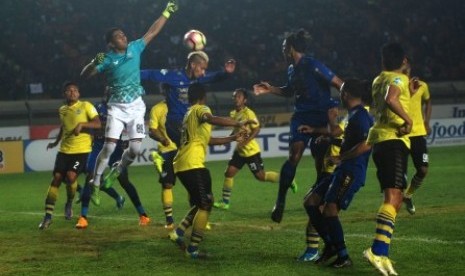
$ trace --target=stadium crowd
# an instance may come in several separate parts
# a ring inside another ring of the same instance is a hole
[[[285,30],[302,27],[310,31],[313,37],[312,53],[343,77],[350,76],[365,78],[373,78],[380,71],[379,48],[384,42],[400,41],[412,56],[415,65],[414,72],[427,81],[465,79],[465,30],[465,2],[456,0],[448,1],[447,5],[438,0],[425,1],[418,5],[418,1],[408,0],[402,2],[402,7],[395,1],[309,1],[305,0],[283,1],[266,1],[252,0],[220,1],[198,0],[194,5],[186,0],[180,0],[180,11],[143,55],[142,68],[176,68],[184,65],[187,50],[182,44],[182,36],[188,29],[199,29],[207,35],[207,52],[212,60],[210,68],[216,70],[231,56],[239,61],[234,80],[234,87],[242,86],[249,87],[258,80],[267,80],[276,84],[284,83],[286,65],[279,52]],[[108,10],[104,1],[94,1],[26,0],[22,1],[6,0],[1,3],[0,21],[3,37],[0,43],[0,100],[16,100],[28,98],[29,83],[42,83],[44,91],[43,98],[61,98],[60,88],[64,80],[77,78],[83,66],[105,47],[102,36],[107,29],[116,25],[123,28],[131,40],[141,36],[140,30],[147,28],[153,18],[153,13],[164,5],[164,1],[142,0],[113,0],[113,10]],[[101,96],[103,79],[86,83],[82,87],[82,97]],[[221,89],[231,89],[231,82],[226,82],[214,88]]]

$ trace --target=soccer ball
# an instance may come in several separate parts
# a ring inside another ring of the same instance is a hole
[[[201,32],[197,30],[189,30],[184,36],[184,42],[185,46],[191,50],[198,51],[196,50],[201,50],[205,47],[206,43],[206,39],[205,35]]]

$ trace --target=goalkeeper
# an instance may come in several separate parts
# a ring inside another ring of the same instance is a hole
[[[104,187],[110,187],[121,171],[129,166],[140,152],[142,140],[145,136],[145,126],[144,119],[146,107],[141,97],[145,92],[140,83],[140,57],[147,44],[157,36],[169,18],[177,9],[176,1],[169,1],[161,16],[152,24],[142,38],[129,42],[124,32],[119,28],[111,28],[104,36],[109,50],[104,56],[100,54],[82,70],[81,76],[86,77],[94,76],[98,73],[104,73],[110,89],[110,97],[108,103],[108,109],[107,126],[105,132],[105,142],[98,156],[94,173],[92,197],[94,202],[99,202],[100,198],[98,193],[100,185],[100,177],[103,173],[119,138],[125,128],[129,139],[129,145],[122,155],[121,161],[117,162],[104,180]]]

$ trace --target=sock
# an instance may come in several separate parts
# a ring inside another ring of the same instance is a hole
[[[222,195],[223,201],[225,204],[229,204],[233,186],[234,182],[234,178],[225,177],[222,191]]]
[[[395,220],[397,213],[395,207],[390,204],[384,203],[380,208],[378,212],[377,217],[376,232],[372,247],[371,246],[372,251],[375,255],[384,256],[388,256],[389,247],[394,230]]]
[[[325,243],[327,246],[330,242],[330,237],[327,228],[325,224],[325,220],[319,208],[319,206],[309,205],[310,206],[306,206],[306,210],[309,217],[311,223],[314,228]]]
[[[314,227],[313,226],[310,220],[309,221],[306,228],[306,242],[307,246],[306,253],[316,254],[318,251],[319,246],[319,242],[320,238],[318,233]]]
[[[167,189],[163,188],[162,191],[162,203],[166,219],[166,223],[169,224],[173,223],[174,222],[173,217],[173,210],[172,206],[173,202],[173,195],[172,188]]]
[[[209,213],[208,211],[199,209],[196,214],[194,218],[192,227],[193,227],[191,235],[190,243],[188,247],[188,252],[192,252],[197,251],[199,245],[203,238],[204,232],[208,221]]]
[[[343,229],[339,219],[338,216],[333,216],[329,217],[325,217],[325,220],[328,227],[328,232],[332,243],[335,247],[339,258],[347,258],[348,254],[345,243]]]
[[[276,172],[272,171],[269,171],[265,172],[265,181],[275,183],[279,182],[279,174]]]
[[[120,195],[118,193],[115,189],[111,187],[109,188],[104,188],[103,186],[99,189],[104,192],[114,199],[116,200],[118,199]]]
[[[50,185],[48,190],[47,195],[45,202],[45,210],[46,216],[47,218],[51,218],[53,214],[55,205],[58,195],[58,187]]]
[[[73,201],[76,193],[78,184],[76,179],[73,183],[69,184],[66,185],[67,197],[67,204],[72,204]]]
[[[281,169],[280,175],[279,188],[277,202],[285,204],[286,195],[289,187],[290,187],[295,176],[296,171],[296,167],[291,164],[289,160],[287,160],[283,165]]]
[[[175,231],[180,237],[184,236],[185,231],[190,227],[193,223],[194,218],[198,210],[198,207],[194,206],[189,210],[189,211],[187,215],[186,215],[178,226]]]
[[[92,190],[92,184],[86,183],[83,188],[81,194],[81,216],[87,217],[89,207],[91,194]]]
[[[424,179],[416,175],[412,178],[410,185],[409,186],[406,190],[404,196],[408,198],[411,198],[416,190],[420,187]]]
[[[141,215],[145,214],[145,211],[140,200],[140,198],[134,184],[130,182],[128,176],[127,169],[123,169],[121,173],[118,177],[118,180],[121,186],[125,191],[129,197],[132,203],[136,209],[139,215]]]

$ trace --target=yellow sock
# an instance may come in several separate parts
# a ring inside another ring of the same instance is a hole
[[[172,190],[171,188],[167,189],[163,188],[162,191],[162,201],[164,212],[166,217],[172,217],[173,215],[173,211],[172,207],[173,201],[173,195]]]
[[[394,231],[394,226],[397,213],[395,208],[393,205],[384,203],[378,210],[377,219],[376,230],[375,241],[379,241],[385,244],[389,245],[391,241],[392,235]]]
[[[275,183],[279,182],[279,173],[272,171],[267,171],[269,172],[265,172],[265,181]]]
[[[231,178],[225,177],[223,187],[222,193],[223,201],[224,203],[229,204],[230,198],[232,193],[232,189],[234,184],[234,178]]]
[[[193,222],[190,246],[193,247],[198,247],[199,243],[202,241],[205,229],[208,222],[209,215],[209,211],[199,209],[196,214],[194,218]]]
[[[66,185],[67,195],[67,202],[72,202],[74,199],[76,192],[78,184],[77,179],[72,183]]]
[[[48,190],[46,199],[45,204],[45,208],[46,214],[48,214],[52,215],[54,210],[55,205],[58,195],[58,188],[60,187],[50,186]]]

